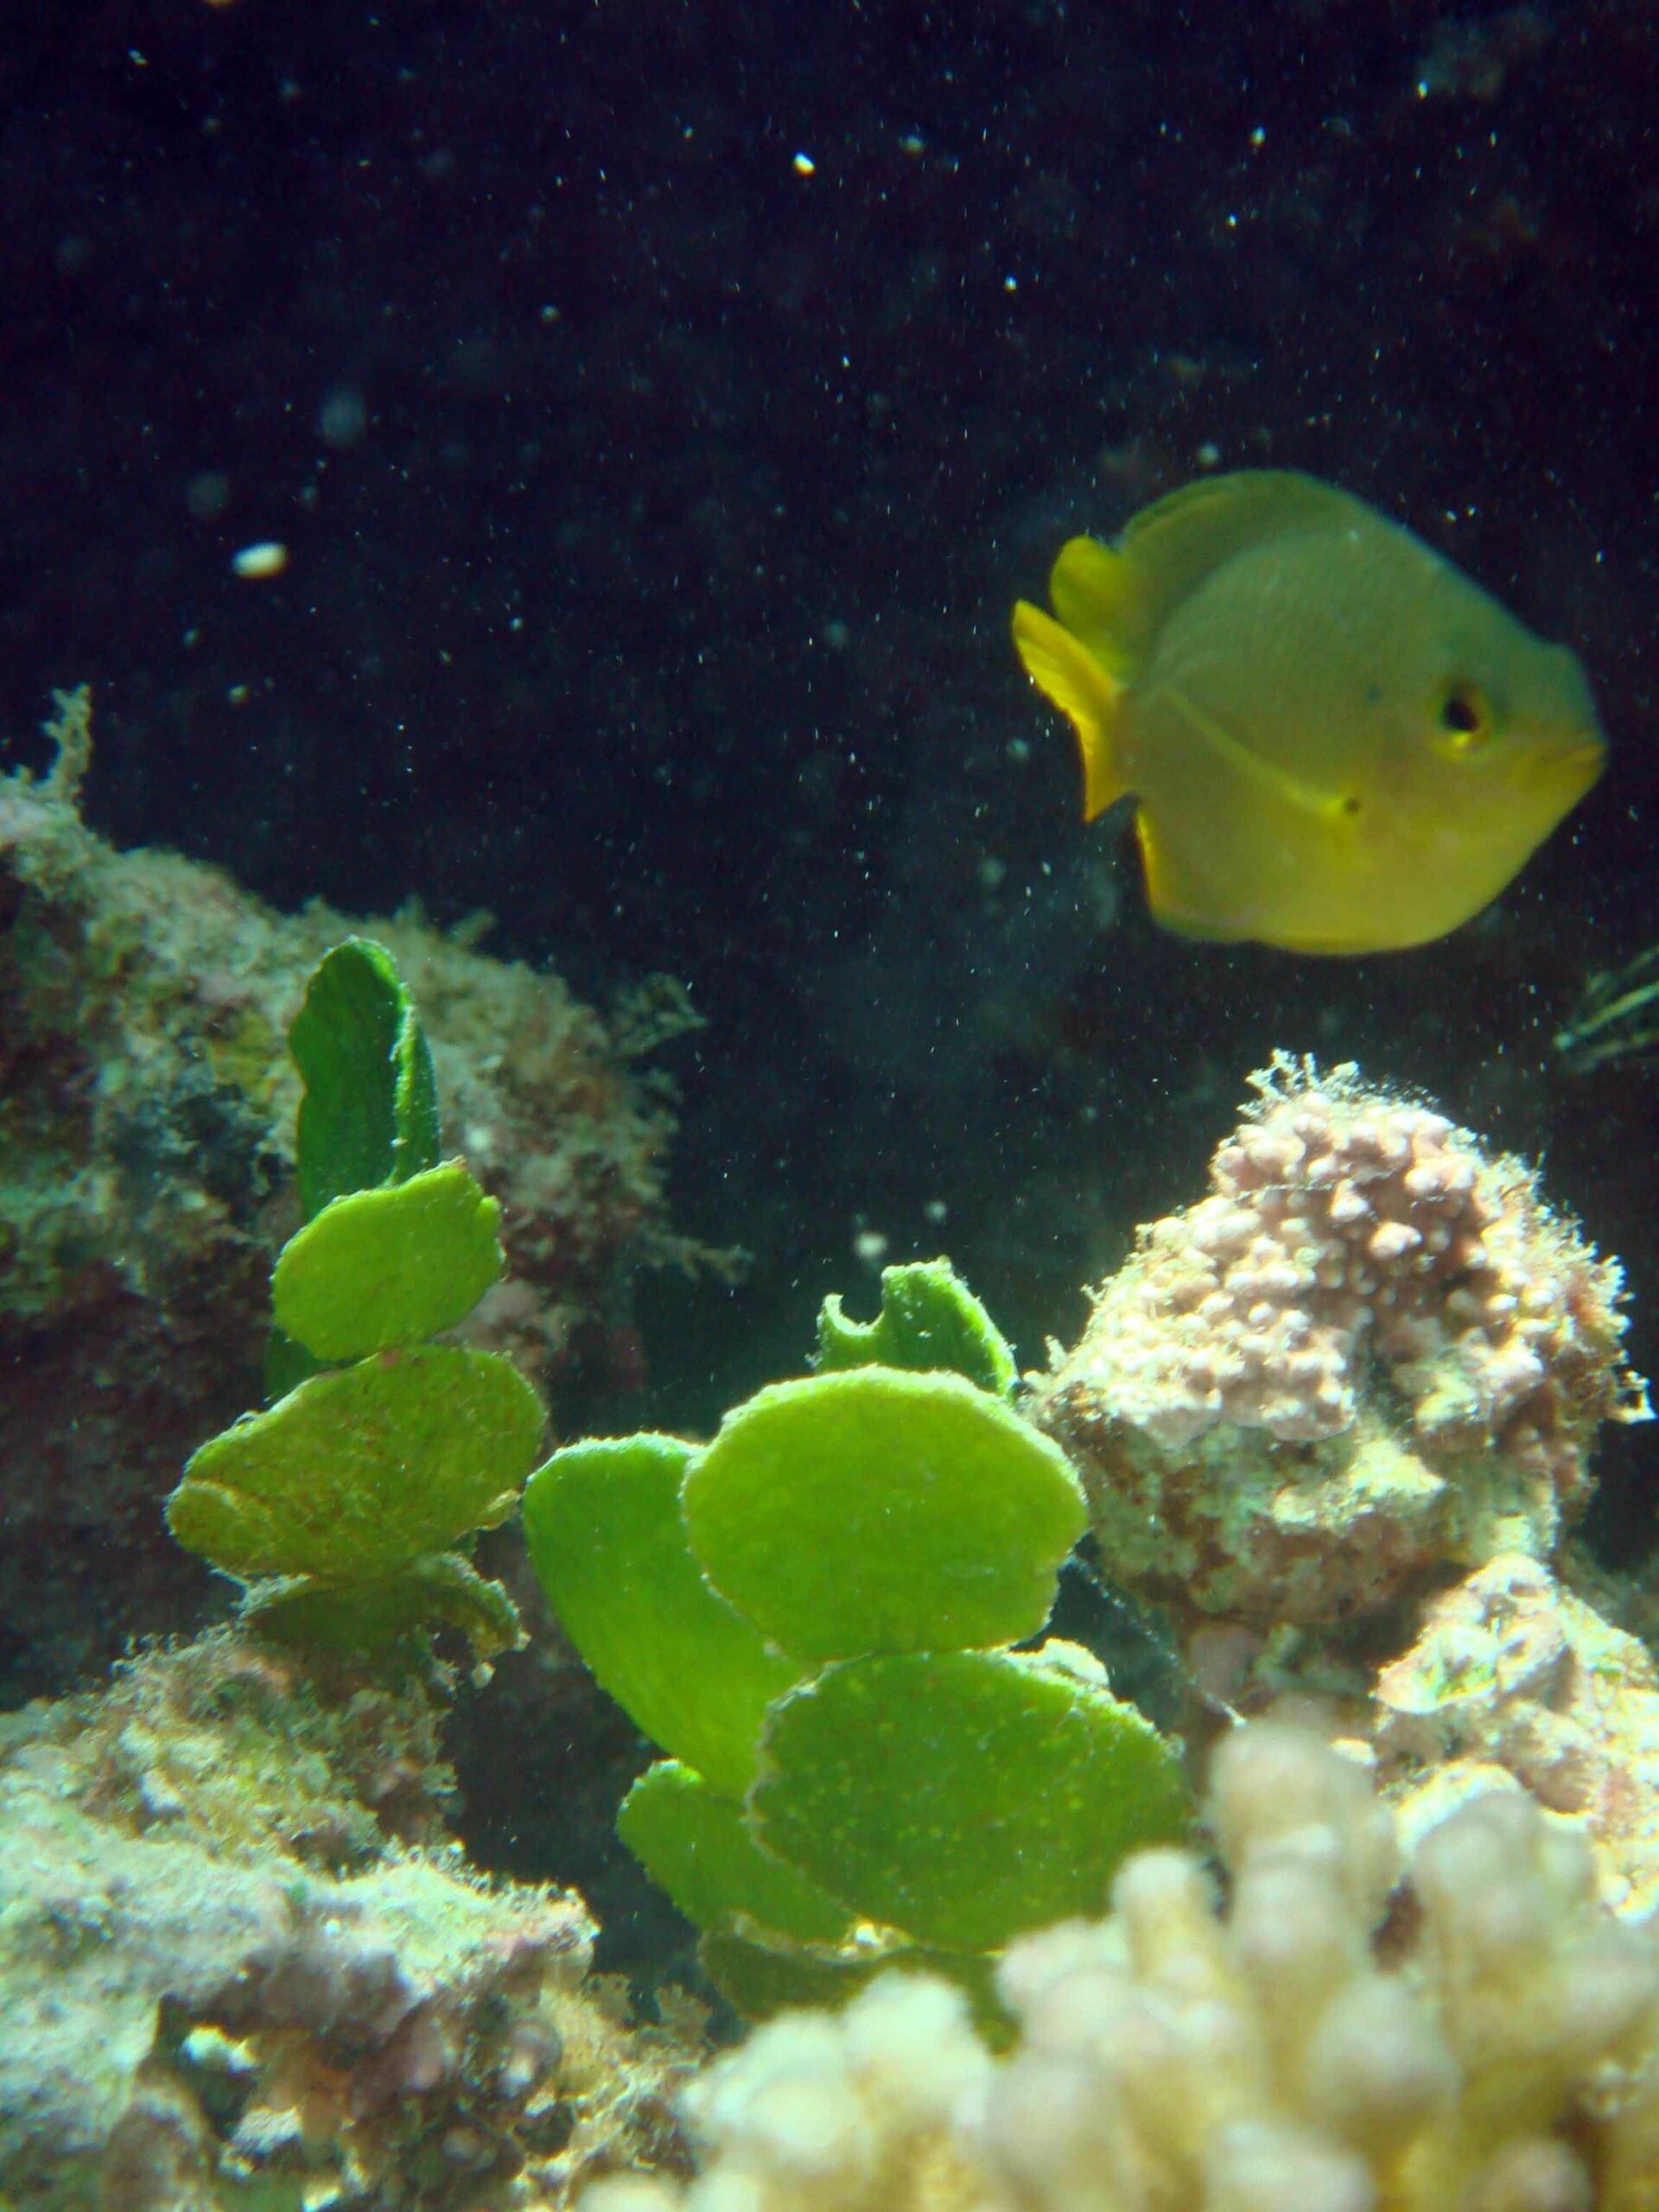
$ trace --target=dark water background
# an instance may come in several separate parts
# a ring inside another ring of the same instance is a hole
[[[652,1421],[702,1424],[765,1376],[798,1367],[823,1291],[874,1283],[854,1237],[880,1232],[893,1257],[949,1249],[1032,1357],[1082,1319],[1078,1285],[1115,1264],[1135,1224],[1192,1198],[1250,1069],[1281,1044],[1428,1088],[1461,1120],[1546,1160],[1548,1186],[1631,1265],[1638,1361],[1659,1366],[1659,1188],[1650,1072],[1567,1078],[1548,1043],[1586,969],[1659,938],[1651,726],[1655,677],[1659,51],[1649,10],[1356,4],[807,6],[160,0],[49,8],[15,4],[0,36],[0,721],[23,760],[51,684],[95,684],[99,748],[87,804],[101,830],[219,861],[272,899],[384,911],[415,891],[441,921],[492,908],[494,950],[551,963],[599,1002],[647,969],[683,978],[709,1026],[671,1056],[684,1098],[672,1198],[681,1225],[756,1254],[747,1287],[641,1286]],[[1491,917],[1426,951],[1342,964],[1177,944],[1149,925],[1116,830],[1081,831],[1071,743],[1031,694],[1007,643],[1007,612],[1075,528],[1103,531],[1203,467],[1267,463],[1334,477],[1421,531],[1590,664],[1616,753],[1607,780]],[[1651,1433],[1611,1441],[1604,1524],[1641,1541]],[[292,550],[280,579],[239,581],[232,552],[269,537]]]

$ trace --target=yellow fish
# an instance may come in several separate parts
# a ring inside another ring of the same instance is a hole
[[[1085,821],[1132,791],[1151,910],[1164,926],[1194,938],[1256,940],[1302,953],[1358,954],[1420,944],[1448,933],[1493,899],[1600,774],[1606,753],[1584,671],[1572,652],[1538,639],[1447,560],[1353,496],[1298,474],[1261,471],[1203,480],[1160,501],[1133,519],[1114,548],[1084,536],[1064,545],[1050,579],[1053,615],[1022,601],[1013,614],[1014,639],[1027,672],[1075,725],[1083,756]]]

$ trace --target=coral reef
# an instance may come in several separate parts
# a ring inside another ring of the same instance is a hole
[[[1410,1835],[1432,1825],[1459,1802],[1494,1789],[1523,1789],[1559,1824],[1580,1834],[1591,1847],[1599,1897],[1628,1917],[1646,1917],[1659,1902],[1659,1672],[1647,1645],[1609,1624],[1534,1559],[1503,1555],[1429,1604],[1412,1648],[1378,1673],[1370,1733],[1382,1775]]]
[[[321,1690],[290,1661],[221,1631],[122,1669],[105,1693],[0,1722],[0,2175],[16,2212],[212,2212],[250,2199],[287,2206],[371,2202],[384,2208],[558,2202],[589,2166],[658,2160],[673,2151],[665,2087],[695,2056],[695,2039],[623,2029],[615,1998],[587,1982],[593,1926],[574,1895],[480,1882],[442,1838],[448,1776],[436,1754],[438,1710],[423,1687]]]
[[[583,2200],[594,2212],[1646,2212],[1659,2196],[1659,1946],[1595,1904],[1587,1851],[1519,1796],[1486,1796],[1438,1824],[1403,1860],[1393,1818],[1359,1768],[1309,1733],[1278,1722],[1249,1722],[1227,1740],[1216,1762],[1211,1821],[1230,1877],[1224,1910],[1200,1860],[1181,1851],[1139,1853],[1119,1872],[1109,1920],[1065,1924],[1013,1947],[999,1979],[1022,2031],[1017,2050],[995,2061],[975,2038],[962,1998],[938,1981],[886,1976],[836,2018],[805,2012],[772,2024],[704,2075],[684,2101],[704,2161],[690,2189],[629,2177],[600,2183]]]
[[[1326,1074],[1281,1054],[1255,1082],[1258,1098],[1211,1163],[1211,1195],[1141,1232],[1135,1253],[1097,1294],[1082,1341],[1037,1382],[1033,1412],[1083,1468],[1104,1563],[1131,1590],[1257,1628],[1325,1625],[1388,1607],[1458,1566],[1477,1566],[1506,1550],[1548,1559],[1588,1499],[1588,1450],[1602,1421],[1646,1418],[1645,1392],[1623,1361],[1622,1271],[1542,1203],[1533,1173],[1514,1158],[1491,1156],[1440,1113],[1363,1085],[1350,1065]]]
[[[117,852],[83,824],[76,804],[92,750],[85,692],[61,696],[51,731],[61,750],[51,775],[0,778],[0,1359],[10,1414],[0,1497],[10,1539],[0,1575],[0,1700],[63,1684],[137,1630],[188,1624],[203,1597],[200,1570],[167,1544],[156,1509],[190,1449],[257,1396],[272,1254],[297,1217],[291,1191],[296,1076],[282,1042],[312,967],[352,925],[320,903],[279,916],[217,870],[162,851]],[[512,1280],[489,1294],[473,1328],[545,1383],[629,1352],[627,1281],[639,1263],[691,1256],[666,1224],[661,1179],[673,1122],[663,1091],[634,1058],[688,1016],[668,985],[641,995],[612,1031],[550,974],[490,960],[472,948],[475,930],[440,935],[411,910],[377,926],[423,1007],[454,1139],[500,1202]]]

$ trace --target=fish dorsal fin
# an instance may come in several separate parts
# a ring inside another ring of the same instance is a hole
[[[1287,471],[1253,471],[1199,480],[1160,499],[1132,519],[1119,542],[1118,559],[1136,575],[1141,601],[1154,626],[1168,609],[1236,554],[1277,537],[1317,530],[1336,531],[1360,524],[1374,529],[1379,518],[1356,497],[1303,474]]]
[[[1131,678],[1142,657],[1152,627],[1144,584],[1135,568],[1122,553],[1088,536],[1069,539],[1056,558],[1050,577],[1050,596],[1056,617],[1065,628],[1081,639],[1113,676],[1123,681]]]

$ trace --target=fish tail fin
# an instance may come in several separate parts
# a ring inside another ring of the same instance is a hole
[[[1129,789],[1121,763],[1122,703],[1126,685],[1071,632],[1030,602],[1017,602],[1012,620],[1014,645],[1027,674],[1052,702],[1071,719],[1077,734],[1084,775],[1084,819],[1090,822]]]

